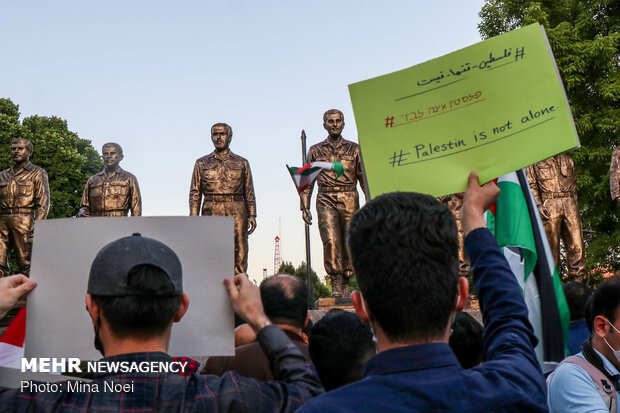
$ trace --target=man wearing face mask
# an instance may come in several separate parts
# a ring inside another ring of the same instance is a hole
[[[592,332],[591,338],[582,345],[581,352],[564,360],[554,372],[549,381],[548,403],[550,412],[554,413],[559,412],[619,412],[618,407],[620,368],[620,275],[616,275],[600,285],[592,296],[588,320],[588,326]]]
[[[41,381],[34,386],[14,389],[0,388],[0,411],[4,413],[16,411],[57,412],[79,411],[134,412],[293,412],[303,403],[323,391],[320,383],[309,360],[281,329],[271,323],[264,312],[258,288],[251,283],[244,273],[223,281],[233,308],[251,326],[270,365],[275,380],[265,383],[230,372],[221,376],[192,374],[185,376],[172,372],[145,371],[136,367],[144,363],[169,364],[174,360],[166,353],[173,325],[181,320],[189,306],[189,297],[183,292],[182,265],[176,253],[162,242],[136,234],[110,242],[101,249],[91,265],[85,302],[87,311],[95,331],[95,346],[105,357],[98,362],[129,366],[127,370],[104,368],[95,372],[91,387],[68,391],[70,382],[59,382],[60,391],[40,390]],[[22,301],[21,297],[34,287],[35,283],[27,283],[24,277],[16,276],[0,284],[0,314]],[[116,388],[130,383],[121,390],[105,391],[106,386]],[[98,390],[88,391],[96,385]]]

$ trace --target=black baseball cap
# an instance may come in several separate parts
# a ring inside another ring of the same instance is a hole
[[[87,290],[88,294],[104,296],[180,295],[183,293],[182,282],[182,267],[179,258],[172,249],[160,241],[143,236],[139,233],[135,233],[130,236],[118,239],[104,246],[98,253],[91,266]],[[161,269],[168,277],[173,285],[156,290],[144,290],[126,285],[129,272],[135,267],[144,264],[151,265]]]

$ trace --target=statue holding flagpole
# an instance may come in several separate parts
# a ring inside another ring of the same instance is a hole
[[[346,229],[351,218],[359,206],[357,183],[365,190],[359,145],[344,139],[341,134],[345,124],[343,113],[336,109],[329,109],[323,116],[323,126],[328,133],[327,139],[312,146],[308,152],[307,161],[310,165],[309,169],[320,168],[317,173],[318,191],[316,204],[319,228],[324,250],[324,266],[332,285],[332,297],[349,296],[348,280],[354,275],[352,263],[345,244]],[[303,219],[309,226],[312,222],[310,210],[310,202],[314,184],[312,179],[301,194],[301,208]]]

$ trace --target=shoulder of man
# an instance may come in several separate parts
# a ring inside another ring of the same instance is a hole
[[[355,142],[348,140],[343,137],[342,140],[343,144],[347,146],[352,148],[356,148],[359,149],[359,144]]]
[[[210,159],[214,158],[215,154],[215,152],[212,152],[197,159],[195,163],[197,164],[206,162],[207,161]]]
[[[565,412],[569,413],[573,412],[594,411],[609,411],[597,387],[589,373],[581,365],[571,362],[564,362],[558,366],[549,378],[548,385],[548,404],[550,412]],[[579,352],[575,357],[582,358]]]
[[[329,142],[327,137],[326,139],[311,146],[310,147],[309,151],[318,150],[329,145]]]
[[[105,175],[105,170],[103,170],[89,177],[86,184],[87,186],[94,182],[96,180]]]
[[[119,167],[119,171],[118,171],[120,175],[124,177],[125,179],[129,179],[131,178],[136,179],[135,175]]]
[[[46,175],[47,177],[47,172],[42,168],[32,163],[29,163],[26,168],[27,169],[36,171]]]
[[[229,151],[229,156],[232,160],[249,164],[249,163],[246,158],[243,157],[231,151]]]
[[[373,411],[373,407],[377,407],[375,403],[368,404],[368,400],[377,392],[377,388],[373,387],[372,381],[367,378],[333,390],[315,397],[302,406],[297,412],[300,413],[306,413],[315,412],[319,413],[338,412],[362,412]],[[399,401],[393,401],[395,404]]]

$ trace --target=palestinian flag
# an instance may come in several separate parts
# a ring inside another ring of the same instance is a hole
[[[0,336],[0,366],[21,369],[21,359],[24,355],[24,347],[26,323],[26,308],[21,308],[2,336]]]
[[[301,168],[291,167],[286,165],[299,194],[311,185],[323,170],[334,170],[339,178],[344,172],[343,165],[339,162],[313,162],[307,164]]]
[[[555,265],[541,219],[523,169],[498,178],[497,183],[501,191],[496,205],[486,213],[487,226],[494,234],[521,287],[529,312],[529,319],[539,340],[535,351],[544,373],[551,370],[565,357],[569,321],[570,317],[560,278]]]

